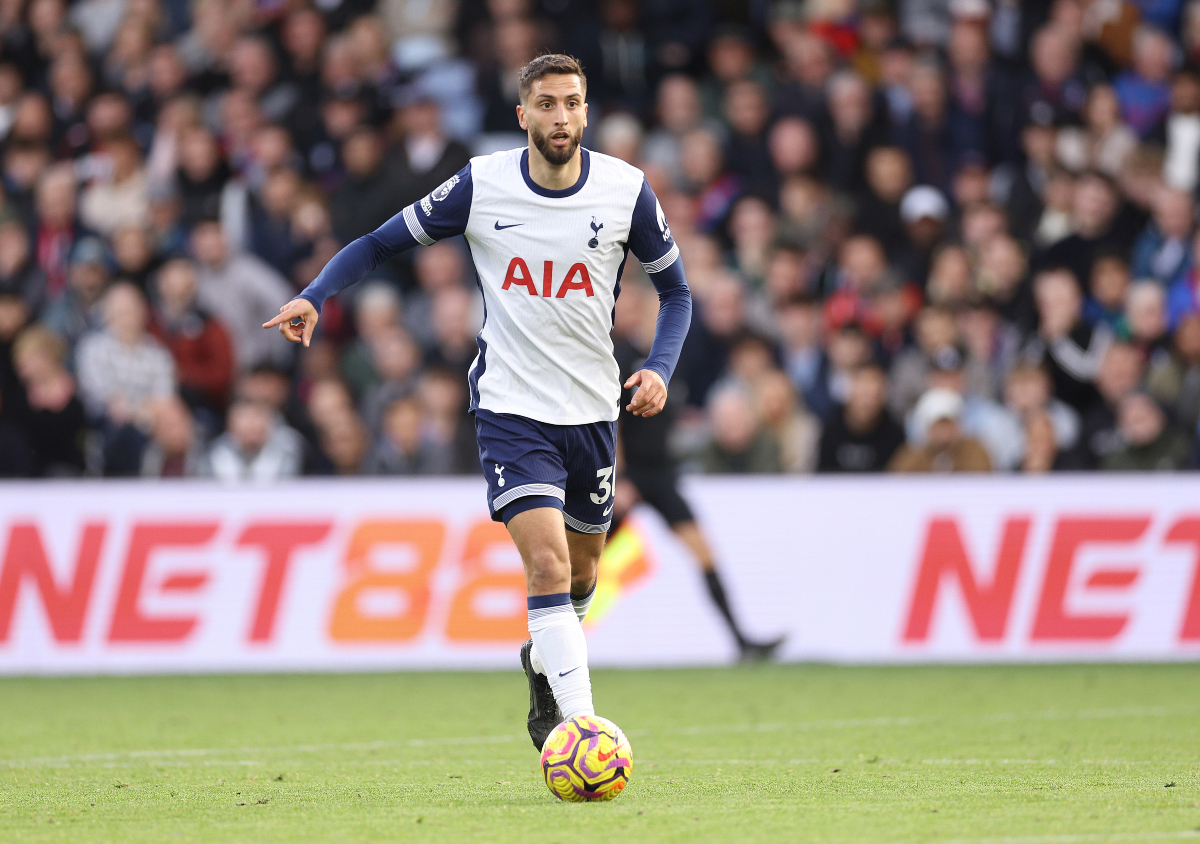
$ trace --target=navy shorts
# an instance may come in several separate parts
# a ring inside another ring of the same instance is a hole
[[[481,467],[488,484],[488,501],[493,520],[507,522],[518,513],[537,507],[556,507],[562,510],[566,527],[573,532],[591,534],[607,533],[611,523],[615,466],[616,421],[562,426],[539,422],[525,417],[476,409],[474,413]]]

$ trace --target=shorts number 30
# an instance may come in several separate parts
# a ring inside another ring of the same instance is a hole
[[[614,467],[610,466],[597,471],[596,475],[600,480],[599,484],[600,494],[593,493],[589,496],[594,504],[602,504],[607,501],[612,493],[612,478]]]

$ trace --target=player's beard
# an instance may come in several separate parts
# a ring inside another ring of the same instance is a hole
[[[567,164],[575,155],[582,137],[582,127],[572,136],[568,130],[556,128],[552,134],[566,131],[569,136],[569,142],[565,147],[557,148],[551,145],[550,136],[543,133],[535,126],[530,126],[530,133],[533,143],[545,160],[551,165],[560,166]]]

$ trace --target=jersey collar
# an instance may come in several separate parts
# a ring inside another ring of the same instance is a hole
[[[520,160],[520,171],[525,183],[534,193],[544,197],[553,198],[564,198],[574,195],[583,188],[588,178],[590,169],[590,158],[588,150],[581,147],[581,171],[576,183],[570,187],[559,190],[553,190],[542,187],[532,180],[528,168],[529,150],[527,146],[523,151]]]

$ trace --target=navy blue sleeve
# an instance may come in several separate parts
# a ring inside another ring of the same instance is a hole
[[[653,370],[669,383],[679,358],[691,319],[691,297],[678,248],[673,239],[662,208],[648,183],[644,180],[632,216],[627,245],[642,264],[658,293],[660,305],[653,344],[643,368]]]
[[[317,277],[297,296],[312,303],[319,313],[325,300],[357,281],[394,254],[419,245],[431,245],[439,240],[461,234],[465,231],[470,212],[473,189],[470,163],[423,199],[405,208],[374,231],[357,239],[340,250],[326,265]]]

